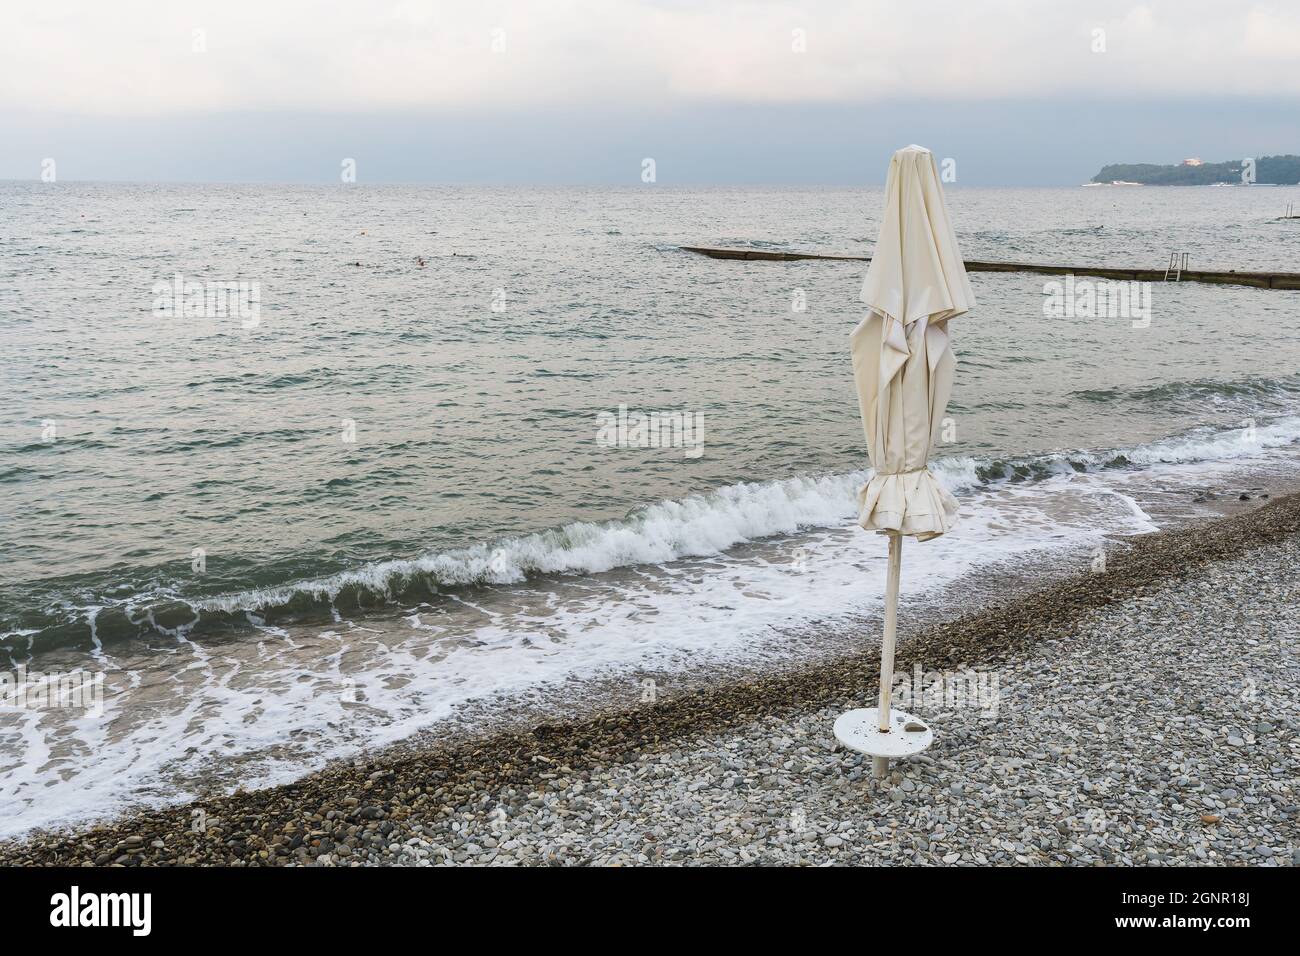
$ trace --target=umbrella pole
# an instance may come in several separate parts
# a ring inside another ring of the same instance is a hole
[[[885,610],[884,635],[882,640],[878,711],[878,730],[883,733],[890,732],[890,709],[895,652],[897,607],[901,573],[901,548],[902,534],[892,532],[889,536],[888,569]],[[887,757],[875,756],[873,760],[873,777],[883,779],[887,773],[889,761]]]
[[[884,630],[881,646],[881,665],[878,707],[853,709],[843,714],[835,721],[834,734],[837,742],[847,748],[872,757],[872,774],[877,781],[883,781],[888,775],[890,761],[914,755],[928,748],[933,742],[933,731],[916,717],[903,711],[891,711],[891,701],[895,654],[897,609],[900,586],[902,535],[895,532],[890,534]]]

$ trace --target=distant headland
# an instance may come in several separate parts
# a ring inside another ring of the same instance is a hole
[[[1289,185],[1300,184],[1300,155],[1281,155],[1254,159],[1253,179],[1243,175],[1251,169],[1247,160],[1232,160],[1221,162],[1207,163],[1195,158],[1185,160],[1180,164],[1164,165],[1140,163],[1136,164],[1114,164],[1105,166],[1091,179],[1091,184],[1154,185],[1203,185],[1252,183],[1267,185]]]

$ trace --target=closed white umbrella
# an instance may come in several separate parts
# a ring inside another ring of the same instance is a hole
[[[890,758],[920,752],[933,740],[925,723],[890,708],[902,537],[911,535],[921,542],[944,534],[955,521],[958,503],[930,472],[927,464],[950,396],[956,362],[948,327],[949,320],[969,310],[975,303],[946,209],[935,159],[928,149],[913,145],[897,151],[890,162],[883,224],[860,296],[869,309],[850,337],[854,374],[873,477],[858,493],[860,526],[889,536],[889,559],[878,707],[849,711],[836,721],[835,734],[842,744],[873,755],[876,776],[883,776]]]

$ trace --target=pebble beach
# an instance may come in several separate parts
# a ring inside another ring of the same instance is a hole
[[[0,846],[0,864],[124,865],[878,865],[1293,865],[1299,862],[1297,783],[1300,779],[1300,618],[1295,569],[1300,561],[1300,494],[1245,513],[1118,542],[1099,568],[904,637],[897,658],[898,672],[979,673],[996,683],[996,705],[918,708],[936,729],[935,746],[874,781],[868,759],[837,747],[830,729],[839,712],[873,702],[876,649],[773,675],[656,699],[639,707],[332,766],[288,786],[218,797],[72,831],[38,833]]]

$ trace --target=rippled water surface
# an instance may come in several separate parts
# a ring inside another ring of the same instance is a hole
[[[213,761],[247,760],[263,783],[351,749],[399,738],[477,696],[519,691],[564,676],[683,655],[743,655],[757,635],[815,616],[870,612],[878,598],[879,542],[853,528],[852,497],[867,465],[847,354],[864,264],[725,262],[682,252],[679,245],[746,245],[867,255],[878,227],[880,189],[493,189],[410,187],[170,186],[0,183],[0,568],[0,641],[14,666],[85,665],[107,674],[106,716],[0,712],[0,786],[13,830],[125,802],[172,798]],[[1195,496],[1207,486],[1290,473],[1300,432],[1300,293],[1174,283],[1155,285],[1149,326],[1119,318],[1045,318],[1042,275],[973,274],[978,309],[952,323],[959,362],[949,437],[936,465],[966,509],[958,533],[910,552],[911,589],[939,585],[994,559],[1153,528],[1152,495]],[[1261,188],[950,189],[949,200],[967,258],[1162,267],[1172,250],[1188,251],[1193,268],[1300,270],[1300,221],[1277,221],[1298,190]],[[154,284],[183,279],[257,282],[259,321],[156,316]],[[700,415],[703,450],[601,447],[596,416],[619,408]],[[289,739],[298,751],[266,755]]]

